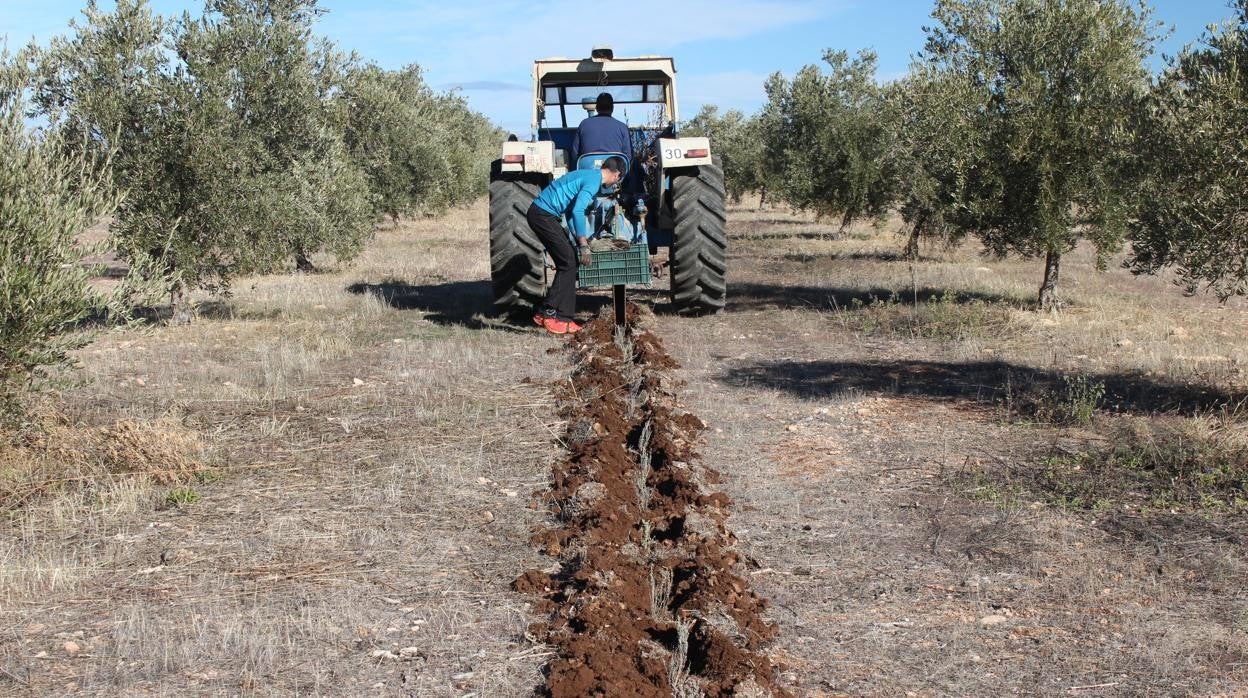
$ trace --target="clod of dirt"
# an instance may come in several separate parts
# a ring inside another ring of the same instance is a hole
[[[605,496],[607,491],[605,486],[600,482],[592,481],[579,486],[568,501],[565,513],[569,518],[581,517],[592,510]]]
[[[704,695],[709,696],[790,696],[776,683],[771,660],[761,649],[778,631],[763,615],[765,603],[733,569],[740,558],[723,523],[731,501],[723,493],[706,493],[701,483],[717,481],[717,473],[701,465],[692,445],[706,425],[695,416],[679,409],[663,372],[676,365],[655,335],[637,330],[638,308],[628,307],[629,330],[618,334],[609,316],[599,317],[576,336],[569,349],[577,358],[577,368],[561,399],[568,424],[568,457],[554,467],[548,502],[560,526],[534,534],[533,543],[560,559],[555,571],[529,570],[514,581],[513,589],[540,597],[538,608],[547,618],[529,629],[538,639],[556,647],[559,655],[548,667],[544,694],[555,697]]]
[[[592,422],[581,420],[572,424],[567,431],[567,439],[570,444],[579,445],[587,442],[593,438],[596,434]]]
[[[194,553],[187,549],[178,548],[180,549],[165,549],[160,552],[160,563],[163,565],[170,565],[189,561],[194,559]]]

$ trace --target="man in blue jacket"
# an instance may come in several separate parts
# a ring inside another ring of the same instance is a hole
[[[572,169],[580,156],[591,153],[621,153],[631,158],[632,154],[631,139],[627,125],[613,117],[614,100],[610,93],[604,92],[599,94],[596,100],[596,115],[584,119],[579,126],[572,145]]]
[[[612,186],[620,180],[625,166],[623,160],[615,156],[606,160],[600,169],[573,170],[553,182],[542,191],[527,212],[527,221],[555,264],[556,272],[545,301],[534,316],[535,323],[553,334],[565,334],[579,331],[581,327],[575,320],[577,262],[588,267],[593,262],[589,242],[592,231],[586,223],[586,211],[603,186]],[[561,221],[565,216],[571,219],[576,246],[575,250]]]

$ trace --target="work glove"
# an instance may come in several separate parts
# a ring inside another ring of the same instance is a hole
[[[581,266],[588,267],[592,265],[592,251],[588,244],[581,244],[579,247],[579,261]]]

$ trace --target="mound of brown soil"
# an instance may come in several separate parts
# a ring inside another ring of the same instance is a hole
[[[570,455],[554,467],[551,491],[545,495],[559,525],[534,535],[534,543],[559,560],[556,571],[529,570],[514,582],[516,590],[540,597],[539,611],[548,617],[530,630],[540,639],[558,648],[558,657],[549,664],[545,693],[557,698],[589,696],[790,695],[775,684],[771,661],[761,648],[776,635],[776,627],[763,618],[765,603],[733,569],[740,557],[724,524],[731,501],[723,493],[708,493],[703,484],[714,481],[718,474],[700,465],[693,446],[704,424],[678,407],[665,370],[676,365],[655,335],[635,330],[636,308],[630,308],[628,330],[617,332],[608,314],[594,321],[568,345],[578,361],[570,384],[563,384],[560,396],[569,425],[566,437]]]

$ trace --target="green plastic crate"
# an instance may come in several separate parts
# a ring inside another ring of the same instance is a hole
[[[589,267],[580,267],[578,274],[578,287],[583,288],[607,286],[622,284],[650,284],[651,280],[648,244],[636,244],[625,250],[592,251],[593,264]]]

